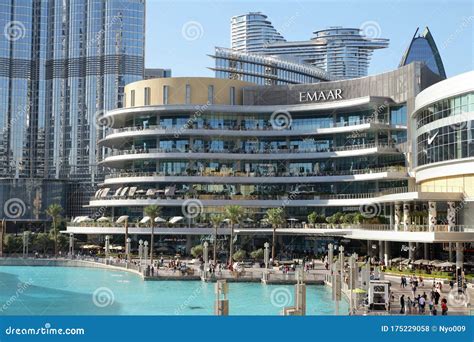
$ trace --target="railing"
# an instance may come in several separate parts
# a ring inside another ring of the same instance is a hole
[[[231,150],[227,149],[217,150],[191,149],[186,151],[179,149],[146,148],[134,148],[126,150],[115,150],[107,152],[105,157],[140,154],[161,153],[181,153],[185,154],[194,153],[207,153],[211,154],[216,153],[245,154],[283,154],[287,153],[291,154],[312,153],[321,153],[336,152],[357,150],[373,148],[384,148],[396,150],[395,144],[381,144],[369,143],[371,144],[349,145],[339,146],[327,148],[313,149],[285,149],[245,150],[240,148]]]
[[[435,225],[432,230],[429,225],[421,225],[409,224],[406,228],[401,223],[396,231],[395,225],[385,224],[355,224],[351,223],[343,224],[333,224],[325,223],[309,224],[305,222],[299,222],[292,225],[289,224],[285,227],[278,228],[279,230],[292,229],[303,229],[338,230],[352,230],[385,231],[412,232],[459,232],[474,233],[474,226],[462,225],[457,225],[449,227],[448,225]],[[117,228],[124,229],[124,227],[111,222],[107,223],[101,222],[83,222],[81,223],[68,223],[67,227],[89,227],[112,228]],[[214,228],[210,223],[202,223],[198,224],[192,223],[173,225],[173,229],[177,230],[182,229],[203,229]],[[263,223],[249,223],[235,227],[241,231],[257,229],[271,229],[270,225]],[[149,228],[149,224],[144,224],[129,222],[129,228]],[[155,232],[158,234],[160,228],[170,228],[162,223],[157,223]],[[228,225],[223,226],[228,227]]]
[[[407,172],[407,168],[402,166],[386,166],[388,167],[367,168],[363,169],[345,170],[310,172],[297,173],[293,172],[270,172],[266,173],[262,172],[251,172],[237,171],[232,169],[228,169],[224,171],[209,171],[189,170],[186,172],[179,173],[157,172],[126,172],[114,173],[106,175],[105,179],[131,177],[154,177],[179,176],[188,177],[192,176],[209,177],[287,177],[310,177],[333,176],[355,175],[368,174],[387,172]]]
[[[215,130],[238,131],[243,131],[251,133],[254,131],[272,131],[279,132],[283,130],[279,129],[274,129],[269,121],[267,125],[260,126],[256,124],[252,127],[239,126],[235,125],[231,126],[221,125],[217,127],[213,127],[205,124],[200,127],[189,127],[185,124],[180,126],[174,125],[170,127],[162,125],[150,125],[146,127],[141,126],[125,127],[111,130],[113,134],[117,133],[143,131],[162,130],[168,133],[173,133],[182,132],[188,130]],[[370,118],[349,122],[342,122],[330,123],[326,125],[321,125],[318,127],[313,127],[310,129],[303,129],[299,127],[291,127],[284,130],[285,131],[310,132],[314,132],[314,130],[323,129],[356,126],[366,124],[377,124],[390,125],[389,121]]]

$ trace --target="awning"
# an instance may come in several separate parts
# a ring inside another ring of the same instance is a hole
[[[130,187],[124,187],[121,192],[120,194],[121,198],[123,195],[124,197],[127,192],[129,188]]]
[[[101,194],[101,198],[102,198],[106,197],[108,193],[110,190],[110,188],[105,188]]]
[[[155,190],[153,189],[148,189],[146,193],[146,196],[153,196],[155,194]]]
[[[113,196],[116,197],[118,197],[120,195],[121,191],[123,188],[121,187],[119,187],[115,192]]]
[[[151,218],[149,216],[145,216],[141,219],[140,223],[144,223],[142,224],[149,222]]]
[[[184,217],[180,216],[174,216],[176,217],[172,217],[169,221],[169,223],[173,224],[178,222],[184,219]]]
[[[157,223],[162,223],[166,222],[166,220],[160,217],[156,217],[154,221]]]
[[[128,195],[129,196],[131,197],[134,196],[135,193],[137,189],[137,187],[130,187],[130,189]]]
[[[127,219],[128,221],[129,216],[127,215],[122,215],[124,216],[120,216],[117,220],[116,223],[121,224],[119,223],[124,223]]]

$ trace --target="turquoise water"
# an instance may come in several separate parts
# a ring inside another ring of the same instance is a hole
[[[0,266],[0,315],[208,315],[212,315],[215,297],[214,284],[195,281],[143,281],[137,275],[126,272],[100,269],[71,267],[22,267]],[[293,306],[294,287],[290,285],[265,285],[257,283],[229,283],[229,306],[231,315],[278,315],[283,306]],[[326,315],[333,314],[334,310],[330,289],[323,286],[307,286],[307,315]],[[341,301],[340,312],[347,313],[347,303]]]

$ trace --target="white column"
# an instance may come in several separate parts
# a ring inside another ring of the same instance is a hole
[[[410,204],[408,203],[404,203],[403,206],[403,227],[404,231],[408,231],[408,226],[410,223]]]
[[[428,211],[429,229],[427,229],[431,232],[433,232],[435,229],[437,221],[437,203],[432,201],[429,201],[428,204]]]
[[[409,259],[413,260],[414,258],[415,246],[414,242],[409,242]]]
[[[463,250],[463,243],[457,242],[456,243],[456,268],[460,268],[462,271],[463,265],[463,257],[464,259]]]
[[[400,225],[402,212],[402,205],[400,204],[395,204],[394,222],[395,230],[396,231],[398,231],[400,229]]]
[[[379,261],[385,260],[384,259],[384,243],[383,241],[379,241]]]
[[[389,265],[390,261],[390,243],[389,241],[385,241],[384,244],[384,262],[386,266],[391,266]]]
[[[448,247],[449,259],[448,261],[452,262],[453,260],[453,247],[452,242],[449,242]]]
[[[448,231],[452,231],[455,229],[456,223],[456,207],[455,202],[450,202],[452,201],[448,202],[447,203],[447,215],[448,227]]]

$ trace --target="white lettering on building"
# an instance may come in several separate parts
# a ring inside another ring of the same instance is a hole
[[[336,100],[343,99],[342,94],[342,89],[335,89],[333,90],[324,91],[304,92],[300,92],[299,95],[299,102],[320,102]]]

